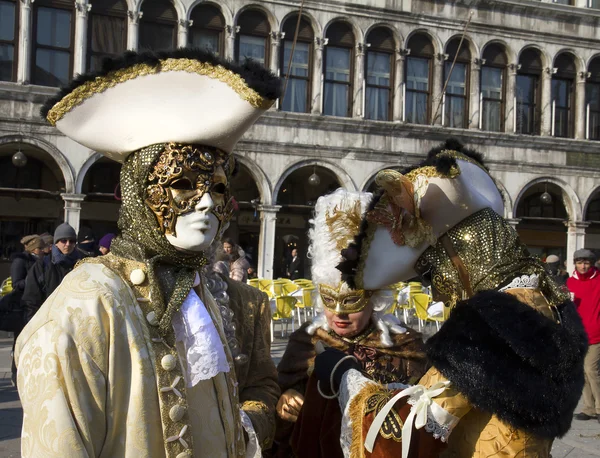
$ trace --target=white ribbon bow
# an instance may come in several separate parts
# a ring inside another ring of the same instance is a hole
[[[402,458],[408,458],[413,423],[417,430],[423,428],[427,423],[428,412],[433,408],[438,408],[443,411],[442,408],[433,403],[433,398],[441,394],[450,385],[450,381],[439,382],[428,388],[421,385],[414,385],[399,392],[379,411],[369,429],[364,445],[367,450],[372,453],[375,441],[383,424],[387,415],[398,401],[403,397],[410,396],[416,399],[415,403],[412,407],[410,413],[406,419],[402,428]]]

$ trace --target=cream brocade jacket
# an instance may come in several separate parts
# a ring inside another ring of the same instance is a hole
[[[138,269],[145,271],[144,264],[110,255],[91,259],[74,269],[48,299],[20,335],[16,347],[19,392],[24,411],[22,438],[22,457],[108,457],[112,458],[129,457],[176,458],[224,456],[230,458],[245,456],[245,443],[238,406],[250,417],[261,446],[268,447],[274,434],[274,412],[279,393],[275,368],[270,356],[269,324],[270,309],[266,295],[246,285],[226,279],[240,349],[248,358],[247,363],[235,367],[225,340],[222,321],[218,306],[206,288],[197,289],[221,336],[231,368],[230,372],[214,377],[212,388],[202,383],[187,389],[182,371],[176,348],[170,347],[159,337],[149,307],[149,288],[143,284],[134,286],[130,279],[131,271]],[[207,410],[211,404],[216,411],[216,417],[226,442],[226,450],[210,450],[216,443]],[[208,395],[211,403],[201,402]]]

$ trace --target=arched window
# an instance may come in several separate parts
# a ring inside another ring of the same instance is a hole
[[[102,2],[95,2],[89,16],[88,31],[87,58],[87,69],[91,71],[98,70],[101,66],[102,60],[107,57],[113,57],[119,55],[127,49],[127,3],[123,0],[106,0]]]
[[[0,0],[0,81],[16,81],[17,75],[17,70],[16,59],[18,20],[18,2],[14,0]]]
[[[600,140],[600,57],[595,57],[590,63],[588,69],[589,77],[586,84],[586,92],[587,130],[586,134],[588,139],[593,140]]]
[[[367,37],[367,42],[370,46],[367,49],[365,63],[366,95],[366,104],[365,115],[367,119],[382,120],[392,120],[393,68],[395,44],[393,34],[389,29],[383,27],[379,27],[372,30]]]
[[[352,113],[352,99],[354,55],[353,51],[355,40],[352,28],[347,22],[337,22],[330,25],[327,30],[326,35],[328,42],[325,48],[324,67],[324,102],[323,113],[326,115],[350,117]]]
[[[417,33],[410,38],[407,45],[410,52],[406,59],[405,72],[405,97],[404,118],[406,122],[418,124],[428,124],[430,117],[431,66],[434,53],[434,48],[431,39],[427,36],[423,34]]]
[[[206,49],[218,55],[223,55],[225,21],[220,11],[216,6],[208,4],[202,4],[197,6],[192,10],[191,15],[192,25],[189,29],[189,45],[201,49]]]
[[[516,78],[516,132],[521,134],[540,135],[541,104],[540,101],[541,92],[540,78],[542,71],[542,62],[540,52],[534,48],[529,48],[521,53],[519,61],[520,68]]]
[[[507,57],[503,46],[496,44],[491,44],[485,47],[483,54],[484,63],[481,69],[481,74],[480,78],[481,84],[481,130],[500,132],[504,130],[505,83],[505,79],[507,63]]]
[[[177,24],[178,20],[177,13],[172,3],[167,0],[144,0],[141,7],[143,14],[139,26],[139,46],[140,50],[171,50],[177,48]]]
[[[269,44],[270,24],[265,14],[258,10],[250,10],[243,11],[238,20],[239,31],[236,36],[236,60],[241,61],[250,58],[268,67],[269,57]]]
[[[31,80],[33,84],[48,86],[58,86],[66,84],[71,80],[73,64],[74,18],[74,3],[66,0],[39,0],[33,3],[32,65]]]
[[[469,76],[471,56],[468,42],[459,38],[454,38],[448,44],[446,48],[447,59],[444,68],[444,84],[446,84],[446,90],[444,96],[444,120],[443,124],[448,127],[465,128],[468,126],[468,101],[467,96],[469,93]],[[452,68],[455,57],[456,61]]]
[[[568,137],[572,139],[574,130],[574,118],[573,113],[575,80],[576,72],[575,62],[573,56],[567,53],[562,53],[555,59],[554,66],[556,72],[552,78],[552,132],[555,137]]]
[[[285,20],[282,30],[284,34],[282,45],[283,47],[283,53],[281,53],[280,72],[283,78],[287,78],[289,69],[289,77],[286,87],[286,91],[281,101],[281,109],[285,111],[306,113],[310,111],[310,94],[312,70],[312,54],[314,35],[312,27],[308,19],[303,16],[300,20],[296,44],[294,50],[290,68],[290,58],[292,55],[293,42],[298,22],[298,15],[292,15]]]

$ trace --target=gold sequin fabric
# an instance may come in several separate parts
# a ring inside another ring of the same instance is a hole
[[[467,269],[472,289],[474,293],[486,290],[497,290],[518,276],[537,274],[540,279],[539,288],[550,304],[556,306],[568,300],[568,295],[561,291],[549,276],[540,260],[532,256],[521,242],[515,229],[503,218],[488,207],[476,213],[462,221],[446,233],[450,239],[454,249]],[[464,291],[458,272],[440,241],[425,251],[417,261],[415,268],[421,275],[430,276],[434,287],[453,302],[463,297]]]
[[[93,96],[124,82],[143,76],[164,72],[181,71],[210,77],[226,84],[234,90],[241,98],[249,103],[253,108],[268,109],[275,101],[260,96],[254,89],[250,88],[241,76],[219,65],[213,65],[209,63],[187,58],[169,58],[160,61],[160,65],[156,66],[142,63],[123,69],[117,70],[104,76],[100,76],[79,86],[52,107],[47,116],[49,122],[54,125],[74,108]]]
[[[178,310],[192,288],[196,272],[208,262],[203,253],[188,255],[176,250],[166,239],[160,227],[155,214],[145,202],[149,174],[165,149],[166,144],[156,144],[141,149],[129,155],[122,166],[120,181],[122,201],[118,224],[121,234],[111,243],[111,251],[114,255],[145,263],[146,264],[153,310],[159,323],[158,330],[161,335],[170,345],[174,344],[173,330],[171,324],[172,314]],[[173,280],[167,282],[161,279]]]

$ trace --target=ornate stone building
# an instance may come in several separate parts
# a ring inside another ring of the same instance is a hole
[[[600,249],[600,31],[600,0],[361,0],[339,1],[143,0],[0,0],[0,255],[5,261],[22,234],[52,230],[63,218],[77,228],[88,226],[98,236],[115,229],[119,205],[115,197],[120,166],[62,136],[37,116],[42,102],[76,74],[100,67],[102,58],[129,49],[163,49],[189,45],[211,48],[228,59],[255,58],[287,78],[285,97],[250,130],[236,149],[241,169],[234,187],[240,208],[229,232],[250,252],[262,277],[280,276],[288,248],[295,246],[305,253],[308,221],[315,199],[340,186],[350,189],[369,189],[376,173],[383,168],[416,163],[429,148],[451,136],[483,152],[505,198],[505,213],[534,252],[542,257],[553,252],[570,261],[573,251],[584,246]]]

